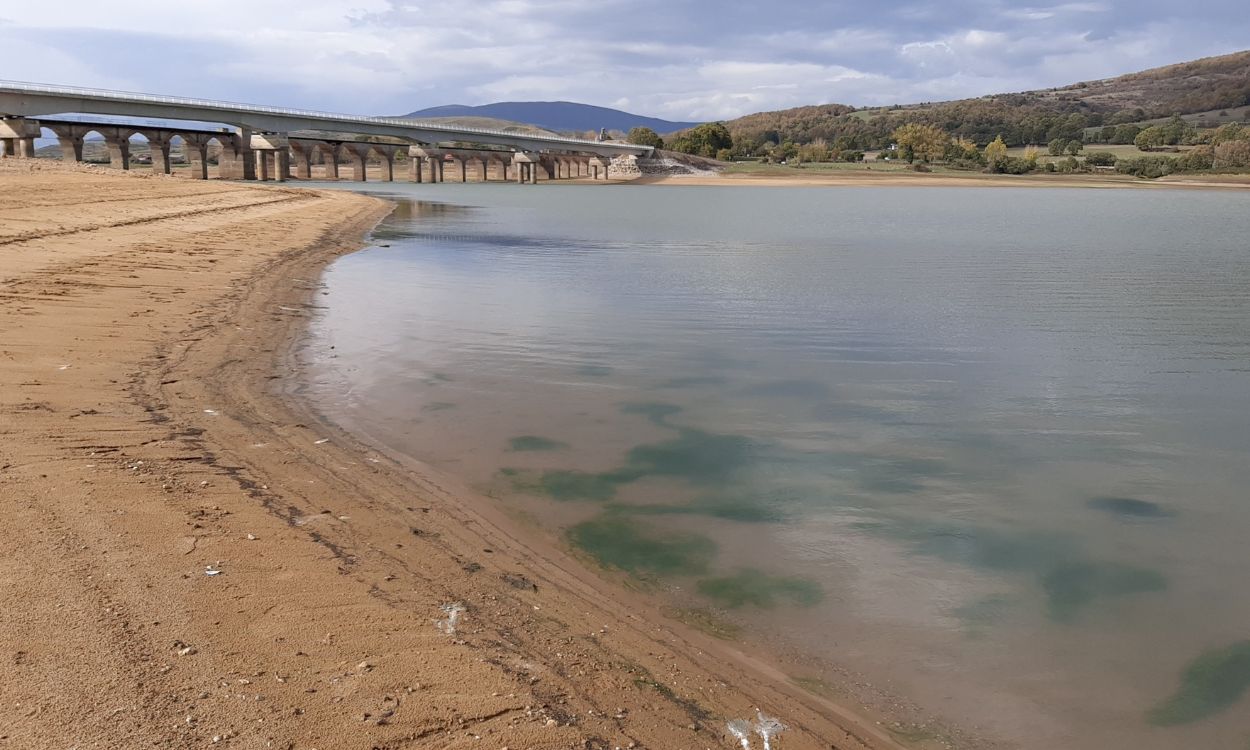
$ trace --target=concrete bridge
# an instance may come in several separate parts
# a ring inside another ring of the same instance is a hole
[[[64,160],[82,161],[84,139],[93,131],[104,139],[112,166],[129,169],[131,138],[138,134],[149,141],[153,171],[171,173],[171,143],[180,139],[193,177],[207,180],[211,146],[217,162],[217,177],[229,179],[284,180],[291,176],[310,180],[314,163],[322,164],[325,179],[340,179],[340,166],[346,163],[354,180],[365,181],[369,162],[378,164],[382,180],[394,180],[396,160],[407,159],[412,181],[443,182],[449,163],[459,181],[496,179],[523,183],[572,178],[609,179],[609,170],[628,170],[637,157],[650,155],[652,149],[646,146],[456,126],[405,119],[356,116],[162,96],[0,81],[0,141],[5,156],[33,158],[36,140],[46,127],[58,138]],[[217,130],[161,126],[127,125],[79,118],[85,115],[222,123],[232,127]]]

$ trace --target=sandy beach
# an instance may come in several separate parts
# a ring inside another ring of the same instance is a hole
[[[643,597],[606,582],[549,541],[522,529],[451,480],[364,445],[318,420],[283,383],[317,294],[320,269],[335,256],[357,249],[389,205],[357,194],[119,174],[91,168],[8,160],[0,174],[0,491],[7,518],[0,544],[0,702],[0,748],[226,747],[251,748],[736,748],[725,721],[765,712],[790,726],[774,748],[895,748],[878,722],[798,688],[758,653],[664,619]]]

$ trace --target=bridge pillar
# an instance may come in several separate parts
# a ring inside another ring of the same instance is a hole
[[[537,168],[539,165],[540,155],[528,152],[515,152],[512,157],[518,183],[523,184],[528,183],[533,184],[537,184]]]
[[[254,159],[255,157],[257,179],[261,181],[269,181],[273,162],[273,152],[268,150],[254,150]]]
[[[410,180],[415,183],[423,183],[424,157],[410,156]]]
[[[347,157],[352,169],[352,181],[363,182],[367,181],[367,158],[370,151],[370,146],[353,143],[344,143],[341,147],[343,154]]]
[[[325,171],[324,179],[329,180],[339,180],[339,167],[338,163],[341,151],[341,144],[326,142],[317,146],[317,150],[321,153],[322,161]]]
[[[152,170],[154,174],[171,174],[170,156],[172,136],[168,132],[162,131],[143,131],[143,135],[147,138],[150,147]]]
[[[597,180],[602,180],[606,181],[608,178],[608,168],[610,165],[610,161],[603,157],[597,156],[590,159],[590,166],[592,174],[592,179]]]
[[[489,160],[484,157],[480,159],[480,178],[483,183],[489,181]]]
[[[285,181],[289,170],[289,158],[290,140],[285,134],[270,132],[251,134],[248,140],[248,144],[254,155],[257,178],[262,181],[270,180]]]
[[[291,151],[290,158],[294,161],[295,171],[295,178],[303,180],[307,180],[311,179],[311,162],[312,162],[310,150],[303,144],[299,144],[295,142],[291,142]]]
[[[382,175],[383,180],[389,182],[394,182],[394,159],[396,151],[395,147],[383,146],[374,146],[373,151],[377,153],[381,159]]]
[[[204,180],[208,179],[207,137],[196,135],[182,135],[184,157],[191,168],[190,178]]]
[[[41,129],[38,122],[19,117],[0,118],[0,141],[4,142],[4,156],[19,158],[35,158],[35,139],[41,135]]]
[[[245,128],[239,128],[235,134],[224,133],[217,137],[222,147],[221,153],[218,158],[218,176],[223,179],[250,180],[256,180],[256,163],[251,143],[252,130]]]
[[[130,170],[130,147],[129,134],[118,128],[104,133],[107,151],[109,155],[110,166],[117,169]]]
[[[70,125],[48,126],[57,137],[62,154],[63,162],[83,162],[83,153],[84,137],[89,128]]]

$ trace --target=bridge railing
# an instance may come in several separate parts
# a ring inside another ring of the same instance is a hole
[[[0,80],[0,92],[25,93],[37,93],[84,98],[106,99],[222,110],[236,112],[287,116],[328,121],[382,125],[440,131],[450,134],[483,135],[524,139],[559,144],[610,147],[622,145],[569,137],[519,133],[506,130],[457,126],[412,119],[363,116],[211,100],[82,87],[72,87],[4,80]]]

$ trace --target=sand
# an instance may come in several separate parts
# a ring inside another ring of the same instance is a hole
[[[720,641],[659,616],[646,597],[607,581],[543,537],[515,526],[489,503],[415,463],[384,455],[319,421],[286,387],[296,344],[316,300],[320,269],[338,254],[353,251],[389,207],[379,200],[343,192],[194,181],[14,160],[0,163],[0,488],[4,514],[0,545],[0,746],[16,748],[320,748],[737,748],[724,723],[763,710],[790,725],[775,748],[894,748],[875,721],[799,689],[748,646]],[[453,602],[463,607],[454,630],[437,625]]]

